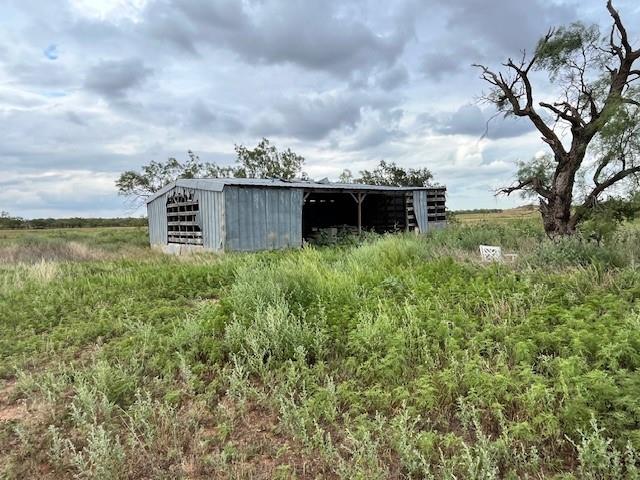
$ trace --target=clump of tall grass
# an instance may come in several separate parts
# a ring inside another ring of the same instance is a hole
[[[0,263],[0,293],[21,289],[29,285],[35,285],[42,286],[54,280],[60,273],[60,268],[58,262],[43,260],[33,263],[20,263],[9,266],[3,266]]]
[[[299,351],[310,363],[326,357],[326,341],[325,326],[322,318],[317,316],[311,321],[302,316],[297,316],[291,313],[285,301],[274,304],[258,306],[251,319],[234,316],[225,328],[223,341],[230,354],[243,362],[253,372],[258,373],[269,369],[272,363],[279,363],[295,358]]]
[[[550,267],[581,266],[596,264],[608,267],[622,267],[628,263],[628,259],[621,248],[625,246],[620,244],[600,245],[577,236],[542,241],[530,252],[526,259],[530,264],[546,268]]]
[[[106,258],[105,253],[90,247],[83,243],[77,242],[42,241],[36,240],[27,242],[17,245],[12,245],[0,247],[0,264],[10,264],[25,263],[30,264],[43,262],[60,261],[81,261],[98,260]]]

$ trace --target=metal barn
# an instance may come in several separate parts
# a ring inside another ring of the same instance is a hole
[[[166,186],[147,200],[150,243],[152,247],[171,253],[203,249],[215,251],[230,250],[251,251],[302,246],[304,241],[323,235],[334,235],[340,231],[358,232],[368,230],[379,232],[394,231],[412,231],[423,232],[445,226],[445,187],[400,187],[261,179],[225,178],[221,179],[180,179]]]

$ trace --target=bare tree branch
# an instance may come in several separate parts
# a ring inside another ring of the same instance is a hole
[[[611,0],[608,0],[606,7],[614,21],[615,28],[616,28],[619,34],[622,45],[627,56],[631,56],[635,53],[630,45],[628,40],[628,36],[625,28],[617,11],[613,6]],[[612,31],[611,38],[613,37],[613,29]]]
[[[602,192],[616,183],[631,175],[635,174],[640,173],[640,166],[635,166],[624,169],[606,179],[606,180],[598,184],[585,199],[583,206],[587,207],[592,205],[593,203],[598,197]]]
[[[530,177],[520,181],[514,185],[507,187],[502,188],[497,191],[496,195],[502,194],[506,194],[508,196],[512,193],[516,191],[520,191],[527,187],[531,187],[537,193],[541,196],[545,198],[549,198],[551,194],[550,190],[546,188],[538,177]]]
[[[540,102],[539,105],[552,111],[559,117],[567,121],[576,126],[584,125],[585,123],[578,111],[575,107],[571,106],[568,102],[564,102],[554,103],[554,105],[544,102]],[[557,107],[562,106],[566,109],[561,110]],[[568,113],[570,110],[571,114]]]

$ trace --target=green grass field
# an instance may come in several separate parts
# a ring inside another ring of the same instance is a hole
[[[528,207],[517,207],[519,208],[507,209],[500,212],[482,213],[453,213],[456,220],[464,224],[476,224],[484,222],[499,223],[510,223],[514,221],[540,221],[540,214],[536,208]]]
[[[638,450],[640,446],[640,270],[640,229],[625,226],[604,248],[573,239],[555,243],[548,241],[535,220],[484,221],[470,225],[461,224],[425,236],[405,235],[368,238],[363,244],[258,253],[169,257],[149,251],[144,228],[0,233],[0,479],[117,478],[265,478],[600,479],[638,478]],[[496,244],[520,255],[514,264],[482,264],[476,252],[480,243]]]

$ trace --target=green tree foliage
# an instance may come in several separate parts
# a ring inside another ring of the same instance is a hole
[[[340,177],[340,181],[344,183],[357,183],[373,185],[394,186],[426,186],[430,185],[433,178],[432,174],[427,168],[407,169],[398,166],[393,162],[388,162],[381,160],[376,168],[370,171],[364,170],[360,172],[360,178],[353,178],[352,173],[348,170],[344,170]]]
[[[116,182],[116,186],[120,194],[131,198],[135,201],[140,201],[156,192],[169,183],[179,178],[196,178],[200,177],[215,178],[275,178],[290,179],[298,175],[306,175],[300,171],[305,159],[289,149],[281,152],[264,137],[255,148],[251,149],[241,145],[236,145],[235,150],[237,157],[235,166],[223,166],[210,162],[202,162],[194,152],[188,151],[188,158],[184,163],[172,157],[165,162],[152,161],[147,165],[143,165],[140,171],[129,170],[122,173]]]
[[[538,195],[538,190],[544,189],[549,190],[552,184],[554,168],[554,161],[553,156],[547,153],[543,155],[535,157],[528,161],[523,161],[519,162],[516,176],[519,182],[523,184],[520,193],[523,198],[536,198]]]
[[[587,210],[584,215],[584,219],[579,228],[580,232],[587,238],[596,241],[600,246],[601,242],[610,240],[621,224],[625,222],[635,219],[640,211],[640,194],[636,193],[629,197],[611,197]]]
[[[0,228],[4,229],[8,229],[21,228],[25,221],[22,217],[16,217],[12,216],[9,212],[5,211],[0,211]]]
[[[338,182],[348,184],[353,183],[353,175],[350,169],[344,169],[342,173],[340,174]]]
[[[147,165],[143,165],[140,172],[131,170],[123,172],[116,182],[116,186],[120,194],[139,198],[143,198],[152,194],[159,190],[165,185],[178,178],[193,178],[199,176],[204,170],[209,168],[210,164],[204,164],[199,161],[199,157],[189,150],[188,153],[189,159],[183,163],[172,157],[165,162],[152,161]]]
[[[307,176],[300,171],[305,160],[302,156],[295,153],[288,148],[280,153],[275,146],[270,144],[269,139],[263,138],[254,149],[249,149],[241,145],[236,145],[235,150],[239,166],[233,172],[235,177],[258,178],[272,178],[291,179],[299,175]]]

